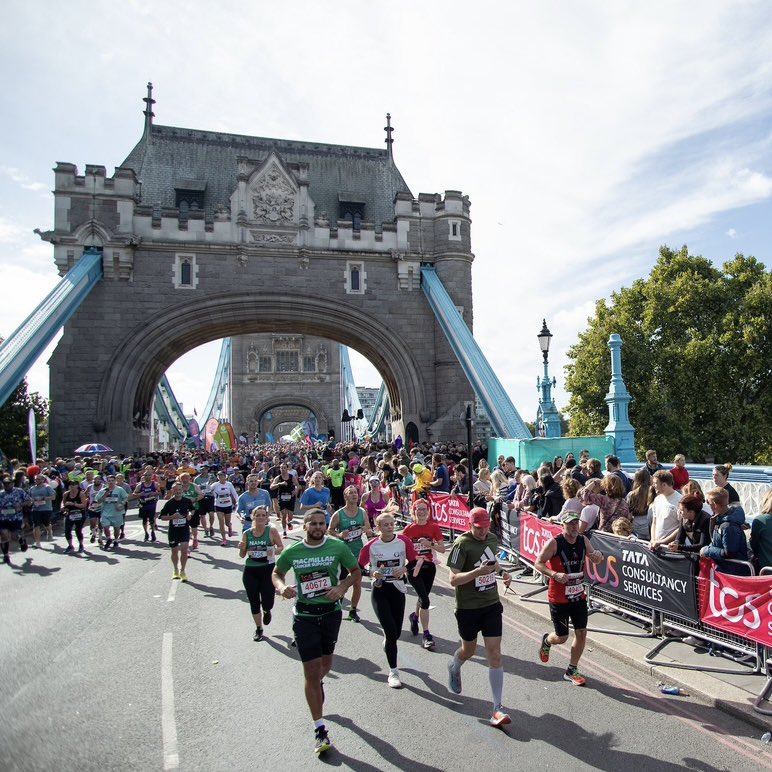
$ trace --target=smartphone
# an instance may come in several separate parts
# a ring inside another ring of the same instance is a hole
[[[496,564],[496,561],[494,560],[490,560],[492,561],[487,561],[484,565],[488,566],[492,566]]]

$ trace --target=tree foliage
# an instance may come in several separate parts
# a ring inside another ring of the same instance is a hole
[[[613,294],[610,301],[598,300],[594,317],[568,353],[570,361],[566,368],[566,388],[572,394],[567,410],[573,435],[602,433],[609,416],[604,399],[610,382],[610,355],[606,344],[612,332],[622,336],[623,377],[632,397],[630,420],[635,428],[638,453],[654,447],[665,460],[680,452],[695,462],[706,461],[765,464],[772,463],[772,273],[755,257],[738,254],[719,269],[703,257],[689,255],[686,246],[677,252],[662,246],[658,260],[648,278],[641,279]]]
[[[0,409],[0,448],[8,458],[30,459],[30,451],[28,417],[30,408],[34,409],[36,417],[37,433],[37,445],[38,449],[42,448],[48,439],[46,433],[40,429],[48,415],[48,402],[36,392],[28,394],[27,382],[25,377],[6,402]]]

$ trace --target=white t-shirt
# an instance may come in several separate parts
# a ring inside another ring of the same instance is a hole
[[[652,515],[652,524],[651,533],[652,539],[658,541],[666,537],[678,528],[680,524],[680,520],[677,510],[678,504],[682,497],[681,493],[677,491],[673,491],[668,497],[663,494],[657,495],[652,503],[649,510]]]
[[[592,528],[598,518],[599,512],[599,507],[596,505],[587,505],[582,508],[580,516],[580,522],[586,523],[587,525],[585,532]]]

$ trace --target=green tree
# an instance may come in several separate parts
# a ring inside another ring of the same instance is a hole
[[[601,434],[609,417],[604,399],[610,381],[610,355],[606,344],[611,333],[621,334],[624,379],[633,399],[629,410],[640,456],[648,448],[655,448],[664,460],[680,452],[697,462],[713,458],[721,462],[766,464],[772,462],[772,273],[755,257],[738,254],[719,269],[703,257],[689,255],[686,246],[677,252],[662,246],[658,260],[648,278],[638,280],[596,304],[596,313],[568,353],[570,361],[566,368],[566,388],[572,395],[567,408],[571,435]]]
[[[4,405],[0,409],[0,448],[8,458],[29,459],[30,455],[28,416],[31,407],[35,410],[37,429],[37,446],[39,450],[47,443],[47,434],[39,429],[48,416],[48,402],[36,392],[28,394],[27,382],[25,377],[14,391]]]

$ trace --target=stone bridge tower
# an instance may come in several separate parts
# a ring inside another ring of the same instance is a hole
[[[227,336],[256,333],[324,337],[354,348],[370,360],[382,375],[389,392],[393,433],[406,438],[464,440],[463,405],[474,396],[420,288],[420,264],[433,264],[468,326],[472,325],[471,253],[469,199],[457,191],[413,196],[394,162],[389,124],[385,150],[246,136],[154,124],[149,89],[143,136],[111,177],[103,166],[87,165],[83,175],[69,162],[55,167],[55,226],[46,236],[53,244],[56,265],[63,275],[90,245],[102,249],[104,277],[70,320],[50,361],[51,385],[50,447],[53,455],[68,454],[81,442],[96,439],[125,454],[148,447],[148,425],[154,390],[163,373],[180,355],[201,344]]]

